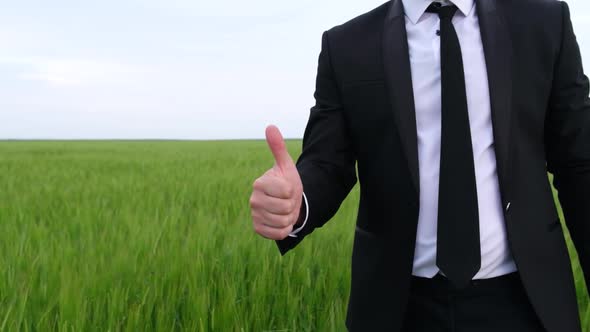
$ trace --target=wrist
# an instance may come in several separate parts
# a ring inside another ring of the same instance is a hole
[[[299,209],[299,214],[297,218],[297,222],[293,225],[293,230],[291,234],[288,235],[291,237],[297,237],[297,233],[298,233],[303,230],[308,220],[309,216],[309,207],[307,199],[305,193],[302,193],[302,196],[301,205]]]
[[[295,223],[293,227],[296,228],[297,228],[303,225],[305,220],[305,216],[306,210],[305,203],[304,205],[303,200],[302,198],[299,205],[300,205],[297,218]]]

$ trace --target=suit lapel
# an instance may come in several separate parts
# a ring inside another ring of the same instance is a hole
[[[510,135],[512,99],[512,48],[510,36],[503,17],[496,7],[495,0],[477,0],[477,7],[488,75],[495,146],[499,178],[504,206],[510,201],[509,188]],[[384,24],[383,39],[383,61],[386,80],[397,126],[406,156],[413,183],[418,194],[420,189],[416,122],[415,107],[404,12],[402,0],[392,0],[390,10]]]
[[[496,6],[495,0],[477,0],[477,8],[479,21],[487,68],[491,102],[494,139],[500,185],[502,193],[503,204],[505,208],[510,201],[509,186],[510,180],[510,165],[509,161],[510,155],[510,134],[512,99],[512,48],[511,41],[504,17]]]
[[[383,59],[386,81],[389,92],[390,101],[394,112],[397,126],[405,153],[413,183],[418,194],[419,190],[419,176],[416,120],[412,81],[404,14],[403,5],[401,0],[393,0],[390,9],[388,16],[385,21],[383,35]]]

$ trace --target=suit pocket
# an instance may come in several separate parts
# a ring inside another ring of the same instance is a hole
[[[373,233],[366,230],[358,226],[356,226],[355,233],[361,234],[361,236],[364,236],[370,238],[376,238],[377,236]]]
[[[355,232],[352,257],[352,277],[358,281],[365,282],[371,279],[382,263],[384,254],[384,241],[375,234],[357,226]]]
[[[363,325],[367,326],[367,323],[374,322],[376,319],[383,320],[382,311],[387,309],[383,306],[391,300],[390,292],[386,289],[387,282],[393,282],[386,270],[394,263],[387,260],[386,248],[385,241],[377,235],[364,229],[357,227],[355,233],[352,258],[351,288],[349,302],[348,313],[348,317],[363,323],[355,323],[358,325]]]

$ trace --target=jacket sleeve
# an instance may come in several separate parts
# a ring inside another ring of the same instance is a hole
[[[588,79],[584,74],[580,52],[573,29],[567,4],[562,2],[562,36],[560,53],[555,64],[554,80],[549,105],[545,130],[545,141],[548,170],[554,174],[554,184],[558,191],[559,199],[563,209],[566,223],[579,256],[587,284],[590,285],[590,112],[589,83]]]
[[[346,197],[357,181],[355,165],[356,159],[345,117],[336,78],[333,70],[329,48],[328,32],[324,32],[322,39],[322,48],[319,58],[318,70],[314,97],[316,101],[315,106],[311,108],[309,119],[304,133],[302,153],[296,164],[303,183],[303,189],[307,198],[309,213],[306,225],[295,237],[290,237],[276,242],[282,255],[283,255],[299,243],[317,228],[322,226],[333,217]]]

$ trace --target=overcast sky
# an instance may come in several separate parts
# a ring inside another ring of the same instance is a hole
[[[287,137],[302,137],[311,104],[322,31],[380,5],[385,0],[309,0],[287,1],[265,0],[162,0],[42,1],[4,1],[0,15],[0,138],[126,138],[208,139],[263,138],[266,124],[276,123]],[[586,68],[590,68],[590,4],[588,0],[569,0],[572,18],[585,61]]]

